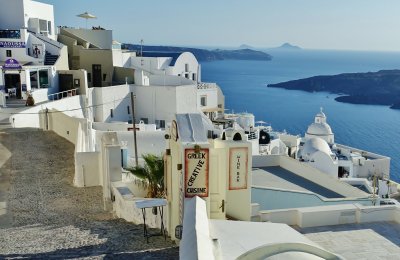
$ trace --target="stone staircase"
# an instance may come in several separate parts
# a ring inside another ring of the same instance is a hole
[[[1,120],[0,121],[0,132],[3,128],[4,129],[12,128],[12,125],[10,123],[8,118],[5,119]]]
[[[53,55],[46,51],[44,65],[48,65],[51,66],[55,64],[59,56],[57,55]]]

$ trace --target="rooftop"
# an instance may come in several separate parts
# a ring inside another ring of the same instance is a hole
[[[305,228],[298,230],[302,233],[309,239],[315,243],[332,252],[340,255],[347,259],[398,259],[400,254],[400,224],[393,222],[372,222],[368,223],[339,225]]]
[[[312,192],[320,195],[326,198],[343,198],[345,197],[335,192],[317,184],[290,171],[278,166],[271,166],[267,167],[257,168],[253,170],[253,176],[252,183],[258,186],[263,186],[271,188],[290,190],[305,192]]]
[[[159,51],[161,52],[155,51],[143,51],[142,54],[143,57],[171,57],[172,59],[170,63],[170,66],[174,66],[178,58],[182,53],[183,52],[165,52]]]

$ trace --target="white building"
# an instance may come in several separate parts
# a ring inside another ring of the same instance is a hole
[[[0,3],[0,74],[0,105],[5,105],[5,98],[10,98],[25,99],[27,91],[32,91],[33,95],[37,102],[46,101],[48,93],[57,92],[58,80],[55,70],[69,69],[67,55],[67,48],[55,40],[56,38],[54,24],[54,19],[53,6],[29,0],[17,0],[13,1],[1,0]]]
[[[142,53],[142,56],[138,57],[130,57],[130,66],[136,69],[142,70],[150,74],[161,75],[170,75],[183,77],[192,80],[196,82],[201,82],[201,67],[197,60],[193,54],[189,52],[151,52],[147,51]]]
[[[326,117],[322,110],[316,115],[315,120],[308,128],[304,138],[298,148],[297,158],[301,161],[329,175],[334,178],[339,178],[343,181],[355,186],[359,186],[362,190],[372,192],[373,186],[380,187],[379,192],[379,196],[386,196],[391,189],[387,181],[390,177],[390,158],[385,156],[380,155],[340,144],[334,143],[334,134],[326,121]],[[374,183],[374,179],[380,179]],[[397,193],[397,189],[392,192]]]
[[[25,29],[33,33],[43,35],[53,40],[56,40],[56,32],[54,22],[54,15],[53,6],[48,4],[38,2],[30,0],[0,0],[0,24],[3,30],[9,30],[9,32],[3,32],[1,33],[18,34],[19,29]]]

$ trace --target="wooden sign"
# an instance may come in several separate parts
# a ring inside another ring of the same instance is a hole
[[[198,153],[193,149],[185,149],[185,198],[188,198],[196,196],[203,197],[208,197],[209,191],[209,149],[200,149]]]
[[[230,148],[229,155],[229,190],[247,189],[248,167],[248,147],[242,147],[240,148]]]

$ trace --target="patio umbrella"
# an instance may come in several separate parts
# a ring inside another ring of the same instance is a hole
[[[76,16],[82,18],[86,19],[86,29],[87,27],[87,23],[88,19],[97,19],[97,17],[87,12],[83,13]]]
[[[267,122],[260,120],[261,121],[256,121],[255,123],[263,125],[261,124],[267,124]]]

